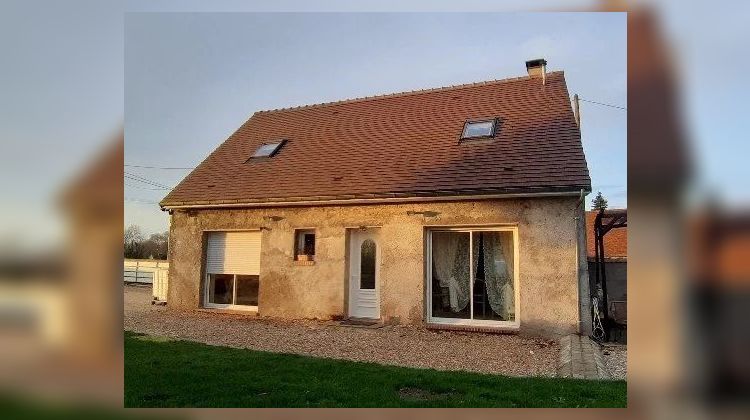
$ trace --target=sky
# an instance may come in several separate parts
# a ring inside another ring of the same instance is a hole
[[[546,56],[552,70],[565,69],[570,92],[591,99],[624,105],[625,28],[616,17],[490,14],[530,8],[529,2],[485,0],[386,0],[374,1],[324,0],[214,0],[67,0],[4,0],[0,14],[0,48],[4,52],[0,78],[0,188],[0,247],[6,243],[13,247],[45,245],[64,240],[65,221],[56,203],[60,192],[123,126],[127,127],[128,164],[194,166],[257,109],[522,75],[527,56]],[[750,153],[750,142],[744,141],[750,122],[744,115],[744,99],[750,95],[750,84],[745,82],[750,56],[736,53],[746,49],[748,3],[734,3],[731,10],[701,1],[687,8],[678,0],[652,1],[679,78],[680,103],[699,186],[724,203],[744,209],[750,204],[750,166],[743,161]],[[613,205],[623,205],[625,180],[624,141],[626,112],[583,103],[583,140],[594,185],[608,195]],[[205,15],[205,24],[163,12],[324,11],[481,11],[473,15],[446,14],[442,17],[404,16],[384,24],[378,14],[357,18],[340,14],[338,23],[329,15],[308,15],[325,23],[303,22],[305,15],[285,19],[279,25],[245,14],[245,22],[217,22],[218,16]],[[151,232],[166,228],[167,216],[150,203],[162,198],[163,192],[129,187],[125,204],[126,223],[140,223]],[[533,8],[583,8],[600,3],[594,0],[539,0]],[[171,186],[184,175],[181,171],[144,171],[139,173]],[[136,115],[138,102],[163,120]],[[162,12],[161,16],[137,16],[136,12]],[[128,123],[124,123],[126,89],[128,100]],[[221,40],[234,33],[238,38]],[[127,39],[128,57],[123,56]]]
[[[544,57],[550,71],[565,70],[569,92],[589,100],[625,108],[627,101],[626,20],[624,14],[542,14],[538,13],[434,14],[357,14],[345,13],[321,14],[259,13],[221,14],[163,14],[129,13],[124,20],[126,165],[188,168],[198,164],[256,111],[404,91],[526,75],[525,60]],[[627,206],[626,110],[581,102],[582,137],[594,192],[601,190],[613,208]],[[168,191],[131,179],[125,179],[125,225],[139,224],[145,233],[167,230],[169,217],[155,205]],[[139,168],[131,166],[125,172],[172,188],[189,170]]]
[[[29,249],[58,245],[67,234],[64,216],[59,207],[60,194],[82,170],[121,129],[123,122],[123,42],[122,11],[101,2],[90,1],[74,3],[8,0],[3,2],[0,12],[0,49],[3,53],[0,68],[0,191],[3,198],[0,211],[0,254],[6,247]]]

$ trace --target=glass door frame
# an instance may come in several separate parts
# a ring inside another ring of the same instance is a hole
[[[519,265],[518,226],[480,226],[474,227],[461,226],[459,227],[428,227],[426,231],[425,258],[426,288],[425,286],[426,318],[428,323],[433,324],[495,327],[520,328],[520,308]],[[511,232],[513,239],[513,259],[514,297],[515,317],[514,321],[505,321],[473,319],[474,305],[473,289],[474,285],[473,246],[474,232]],[[432,317],[432,285],[433,281],[432,274],[432,232],[458,232],[469,233],[469,251],[470,283],[470,319]]]

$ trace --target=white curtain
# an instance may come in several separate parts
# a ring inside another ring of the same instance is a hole
[[[448,290],[451,311],[460,312],[465,309],[470,300],[470,291],[468,259],[468,234],[452,232],[434,232],[432,238],[433,242],[432,255],[435,277],[437,277],[440,287]]]
[[[515,315],[515,302],[513,274],[513,249],[512,234],[504,232],[482,232],[482,245],[484,257],[483,269],[488,300],[493,311],[505,320],[513,320]],[[477,233],[475,233],[475,243],[478,243]]]

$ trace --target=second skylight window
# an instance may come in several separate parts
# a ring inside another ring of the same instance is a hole
[[[466,122],[464,128],[461,139],[468,139],[480,137],[494,137],[495,131],[496,119],[491,120],[475,121]]]
[[[265,143],[259,146],[252,158],[271,157],[277,153],[281,147],[286,141],[282,139],[281,141]]]

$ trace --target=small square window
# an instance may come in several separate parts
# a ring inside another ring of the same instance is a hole
[[[496,119],[491,120],[475,121],[466,122],[464,128],[461,138],[466,139],[481,137],[493,137],[495,133],[496,123]]]
[[[300,261],[314,261],[315,257],[315,231],[311,229],[299,229],[295,231],[295,260]]]
[[[256,150],[252,158],[273,157],[279,150],[284,144],[287,140],[280,140],[282,141],[270,142],[261,144]]]

